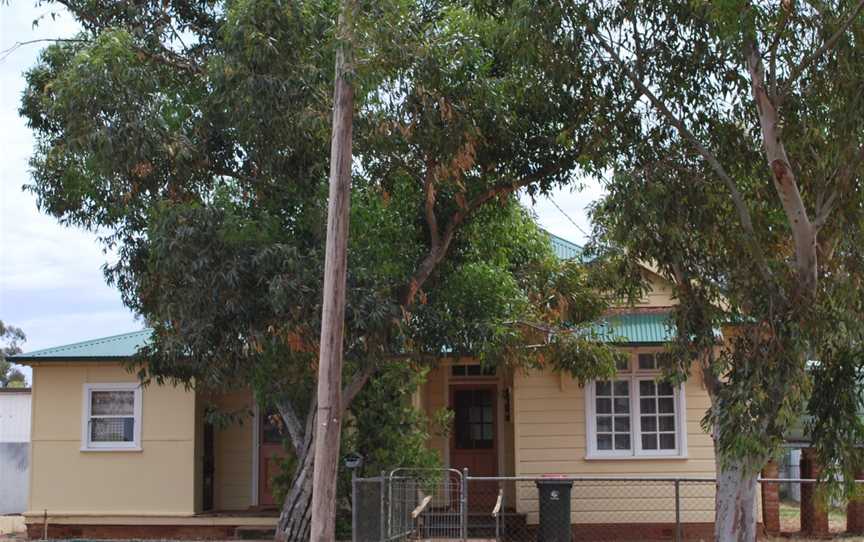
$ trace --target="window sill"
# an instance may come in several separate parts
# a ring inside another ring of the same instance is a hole
[[[98,452],[96,453],[109,452],[143,452],[143,448],[139,446],[133,447],[116,447],[95,448],[81,447],[79,451],[83,453]]]
[[[684,454],[670,455],[632,455],[623,456],[595,454],[588,454],[584,456],[584,461],[642,461],[646,460],[650,461],[665,460],[673,461],[678,460],[687,460],[688,456],[685,452]]]

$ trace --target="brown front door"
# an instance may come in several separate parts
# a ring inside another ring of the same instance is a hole
[[[259,507],[277,507],[273,492],[273,481],[280,471],[280,466],[285,453],[283,443],[282,427],[279,418],[272,413],[262,413],[259,422],[259,500]]]
[[[465,384],[451,386],[451,407],[454,412],[454,428],[451,439],[451,452],[450,459],[451,467],[461,470],[467,467],[471,476],[496,476],[498,463],[497,448],[496,385]],[[469,508],[473,510],[482,510],[493,507],[497,496],[497,482],[472,482],[469,487]]]

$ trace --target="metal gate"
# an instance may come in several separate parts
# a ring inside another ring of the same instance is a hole
[[[400,468],[373,478],[354,478],[352,491],[353,501],[353,542],[384,542],[408,540],[465,539],[467,523],[467,488],[466,477],[456,469],[408,469]]]

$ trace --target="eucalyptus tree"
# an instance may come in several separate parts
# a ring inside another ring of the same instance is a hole
[[[26,380],[24,374],[18,369],[13,366],[6,358],[21,352],[20,344],[26,340],[26,336],[20,328],[7,324],[0,320],[0,339],[6,344],[0,347],[0,387],[17,387],[26,385]]]
[[[683,379],[696,356],[713,402],[704,424],[714,433],[718,470],[716,533],[717,540],[754,540],[756,477],[766,461],[777,453],[785,431],[807,403],[813,416],[810,432],[829,474],[852,473],[864,463],[858,450],[864,431],[860,418],[864,300],[861,295],[864,227],[864,20],[864,1],[797,2],[644,2],[624,1],[576,5],[565,15],[566,29],[579,29],[574,40],[593,50],[604,67],[599,84],[618,89],[641,121],[612,127],[609,134],[624,141],[607,184],[608,196],[595,208],[595,247],[602,252],[624,249],[633,257],[654,262],[673,280],[680,304],[675,313],[679,337],[671,373]],[[717,345],[716,330],[725,328],[726,343]]]
[[[141,354],[140,378],[184,383],[211,391],[251,384],[260,403],[278,408],[297,462],[277,530],[278,540],[308,539],[316,398],[314,379],[320,333],[324,235],[337,2],[258,0],[117,3],[99,0],[58,0],[82,25],[81,35],[49,46],[29,73],[21,110],[37,136],[31,189],[43,210],[64,223],[91,229],[119,256],[105,271],[128,305],[154,326],[154,343]],[[555,36],[559,19],[528,23],[525,12],[478,4],[395,1],[358,3],[352,82],[355,95],[353,179],[346,314],[343,413],[381,366],[393,363],[428,364],[445,354],[470,353],[489,363],[546,363],[584,379],[610,374],[616,354],[592,341],[590,334],[554,333],[564,324],[577,327],[601,314],[608,301],[595,292],[610,290],[602,268],[555,260],[547,239],[513,197],[522,188],[534,194],[571,181],[573,170],[599,171],[606,166],[605,119],[622,117],[616,95],[598,94],[589,83],[566,83],[563,74],[535,68],[550,52],[538,46],[537,32]],[[523,348],[547,338],[545,348]]]

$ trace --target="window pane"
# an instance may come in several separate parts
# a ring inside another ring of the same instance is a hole
[[[108,415],[127,415],[132,416],[134,413],[134,391],[126,390],[118,390],[114,391],[92,391],[90,396],[91,404],[91,416]]]
[[[134,438],[134,418],[92,418],[90,421],[90,438],[91,442],[133,442]]]
[[[601,396],[611,396],[611,382],[607,381],[597,381],[596,384],[596,395]]]
[[[616,434],[614,439],[615,443],[615,450],[630,450],[630,434]]]
[[[482,440],[482,425],[478,424],[473,424],[470,426],[471,436],[472,440]]]
[[[674,413],[674,398],[660,398],[658,401],[658,408],[660,413]]]
[[[596,408],[598,413],[603,414],[608,414],[612,412],[612,400],[608,398],[597,398],[596,401]]]
[[[638,363],[639,369],[644,370],[652,370],[656,368],[656,363],[654,354],[643,354],[638,354]]]
[[[616,414],[629,413],[629,398],[617,398],[617,396],[614,400],[614,410]]]
[[[642,448],[645,450],[657,450],[657,436],[654,434],[643,434],[641,438],[642,442]]]
[[[639,382],[639,390],[641,396],[651,396],[655,395],[655,384],[653,381],[643,380]]]
[[[675,416],[661,416],[659,419],[659,427],[660,431],[675,431]]]
[[[453,377],[454,376],[465,376],[466,374],[466,366],[462,365],[454,365],[451,369]]]
[[[481,373],[481,369],[480,365],[473,364],[471,365],[466,366],[466,372],[468,376],[479,376]]]
[[[630,418],[627,416],[616,416],[614,419],[614,428],[615,432],[630,432]]]
[[[597,439],[597,446],[598,450],[612,450],[612,435],[608,434],[598,434]]]
[[[675,433],[666,433],[664,434],[660,434],[660,449],[665,450],[671,450],[675,449]]]
[[[482,440],[493,440],[493,424],[484,424],[482,431]]]
[[[597,432],[612,432],[612,417],[608,416],[599,416],[597,419]]]
[[[626,381],[614,381],[614,396],[623,396],[625,397],[629,396],[629,382],[625,380]]]
[[[650,414],[656,412],[656,406],[655,399],[651,398],[646,399],[640,399],[640,409],[643,414]]]
[[[667,382],[659,382],[658,385],[658,395],[673,396],[674,394],[673,388],[671,384]]]
[[[656,417],[652,416],[642,416],[641,421],[641,431],[646,432],[655,432],[657,429],[657,424]]]
[[[629,367],[630,361],[628,355],[628,357],[616,361],[616,369],[619,371],[629,371]]]
[[[492,408],[488,406],[487,406],[482,409],[483,421],[487,423],[491,422],[493,419]]]

